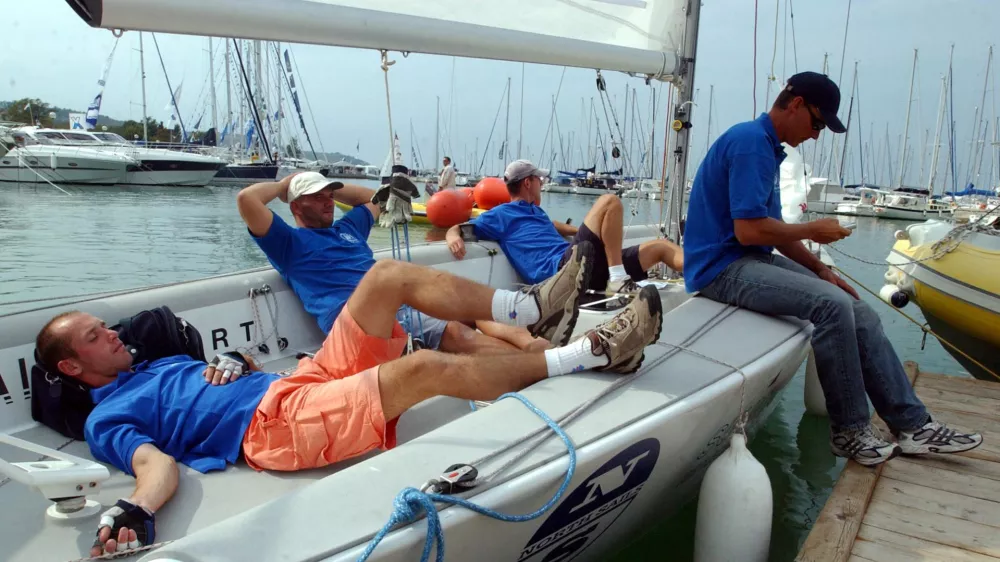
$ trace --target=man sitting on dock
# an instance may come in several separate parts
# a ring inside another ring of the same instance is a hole
[[[373,253],[366,240],[380,213],[380,207],[371,201],[376,191],[369,188],[330,180],[316,172],[305,172],[286,177],[281,181],[254,184],[240,191],[237,197],[237,206],[254,240],[303,303],[305,310],[315,317],[322,332],[328,334],[347,300],[362,278],[375,264]],[[399,312],[399,319],[420,341],[424,347],[459,353],[506,351],[514,349],[544,349],[548,343],[531,337],[525,330],[492,322],[477,322],[478,331],[462,322],[448,322],[416,313],[404,307]],[[292,227],[266,205],[276,198],[288,203],[298,228]],[[355,207],[337,221],[333,221],[335,200]]]
[[[825,75],[807,71],[791,77],[769,111],[752,121],[734,125],[714,142],[698,170],[691,193],[684,240],[686,289],[712,299],[767,314],[795,317],[813,322],[812,346],[831,424],[831,447],[834,453],[866,465],[877,465],[899,454],[954,453],[976,448],[982,441],[980,434],[958,432],[932,419],[914,391],[880,323],[877,313],[860,299],[854,289],[802,245],[802,239],[828,244],[845,238],[852,232],[831,217],[801,224],[787,224],[782,221],[778,171],[785,154],[782,143],[795,147],[806,140],[816,139],[825,127],[838,134],[846,131],[838,116],[840,89]],[[871,427],[867,396],[896,437],[896,444],[883,438]]]
[[[586,240],[596,248],[595,268],[589,289],[601,293],[633,293],[639,290],[635,282],[646,279],[648,270],[661,262],[677,272],[683,271],[683,253],[677,245],[667,240],[659,239],[622,249],[624,205],[614,194],[601,195],[588,213],[579,228],[552,219],[540,208],[542,180],[550,175],[548,170],[538,168],[527,160],[516,160],[506,167],[504,178],[512,200],[483,213],[471,222],[476,237],[498,242],[517,273],[528,283],[537,283],[554,274],[569,257],[572,247]],[[448,230],[446,238],[450,250],[458,260],[465,256],[465,246],[459,225]],[[566,242],[566,236],[573,236],[572,242]]]
[[[663,316],[657,290],[649,286],[619,315],[566,346],[577,319],[577,306],[592,265],[587,256],[593,249],[579,246],[566,266],[546,283],[514,291],[498,290],[434,269],[392,260],[381,260],[364,275],[315,356],[301,359],[295,372],[287,377],[258,372],[235,379],[217,376],[217,369],[182,354],[136,365],[116,333],[92,315],[71,311],[55,317],[40,331],[36,344],[43,365],[89,385],[96,406],[86,419],[84,435],[94,457],[136,477],[135,491],[102,515],[91,556],[137,548],[154,542],[154,513],[172,497],[178,485],[177,460],[200,472],[222,470],[242,454],[255,470],[293,471],[326,466],[376,449],[395,447],[397,417],[413,406],[436,395],[471,400],[492,400],[550,377],[591,369],[615,373],[633,373],[641,366],[644,348],[658,338]],[[443,320],[484,319],[521,327],[562,347],[536,352],[513,352],[486,357],[421,350],[402,356],[407,338],[396,318],[397,310],[404,304]]]

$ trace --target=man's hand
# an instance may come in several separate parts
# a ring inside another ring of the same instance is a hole
[[[206,381],[214,386],[223,385],[236,380],[245,374],[250,372],[250,367],[246,360],[239,354],[235,352],[229,352],[216,355],[207,366],[204,373]]]
[[[155,519],[153,514],[142,507],[134,504],[124,499],[120,499],[115,506],[102,513],[95,541],[90,552],[91,557],[134,549],[152,544],[155,540]]]
[[[857,300],[860,300],[858,293],[845,281],[828,268],[824,268],[821,272],[817,274],[819,278],[832,284],[840,288]]]
[[[455,258],[460,260],[463,259],[466,253],[466,250],[464,242],[460,237],[454,238],[448,240],[447,244],[449,249]]]
[[[281,187],[279,192],[278,197],[283,203],[288,203],[288,191],[292,178],[302,172],[296,172],[290,174],[281,180],[279,183]]]
[[[380,208],[379,224],[385,228],[394,224],[403,224],[412,220],[412,199],[420,196],[419,191],[409,178],[401,174],[393,174],[388,183],[380,187],[372,198],[371,202]]]
[[[837,219],[831,218],[826,218],[809,222],[810,232],[810,239],[821,244],[826,244],[838,241],[845,238],[851,234],[851,230],[842,227]]]

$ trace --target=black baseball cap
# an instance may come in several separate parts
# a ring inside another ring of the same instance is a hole
[[[789,78],[785,89],[802,98],[808,103],[816,107],[827,127],[834,133],[846,133],[846,128],[837,116],[840,102],[840,92],[838,87],[827,75],[808,71],[796,74]]]

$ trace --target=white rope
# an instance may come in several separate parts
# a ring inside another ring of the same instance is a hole
[[[388,52],[385,50],[381,50],[381,68],[384,74],[385,91],[386,97],[387,113],[389,132],[389,149],[390,159],[392,164],[390,166],[395,164],[395,147],[392,121],[389,84],[388,79],[388,69],[396,62],[388,60]]]

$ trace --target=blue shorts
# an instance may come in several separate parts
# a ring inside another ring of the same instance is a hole
[[[435,350],[439,349],[447,321],[440,320],[419,312],[407,305],[403,305],[397,313],[396,318],[405,331],[423,342],[423,347]]]

